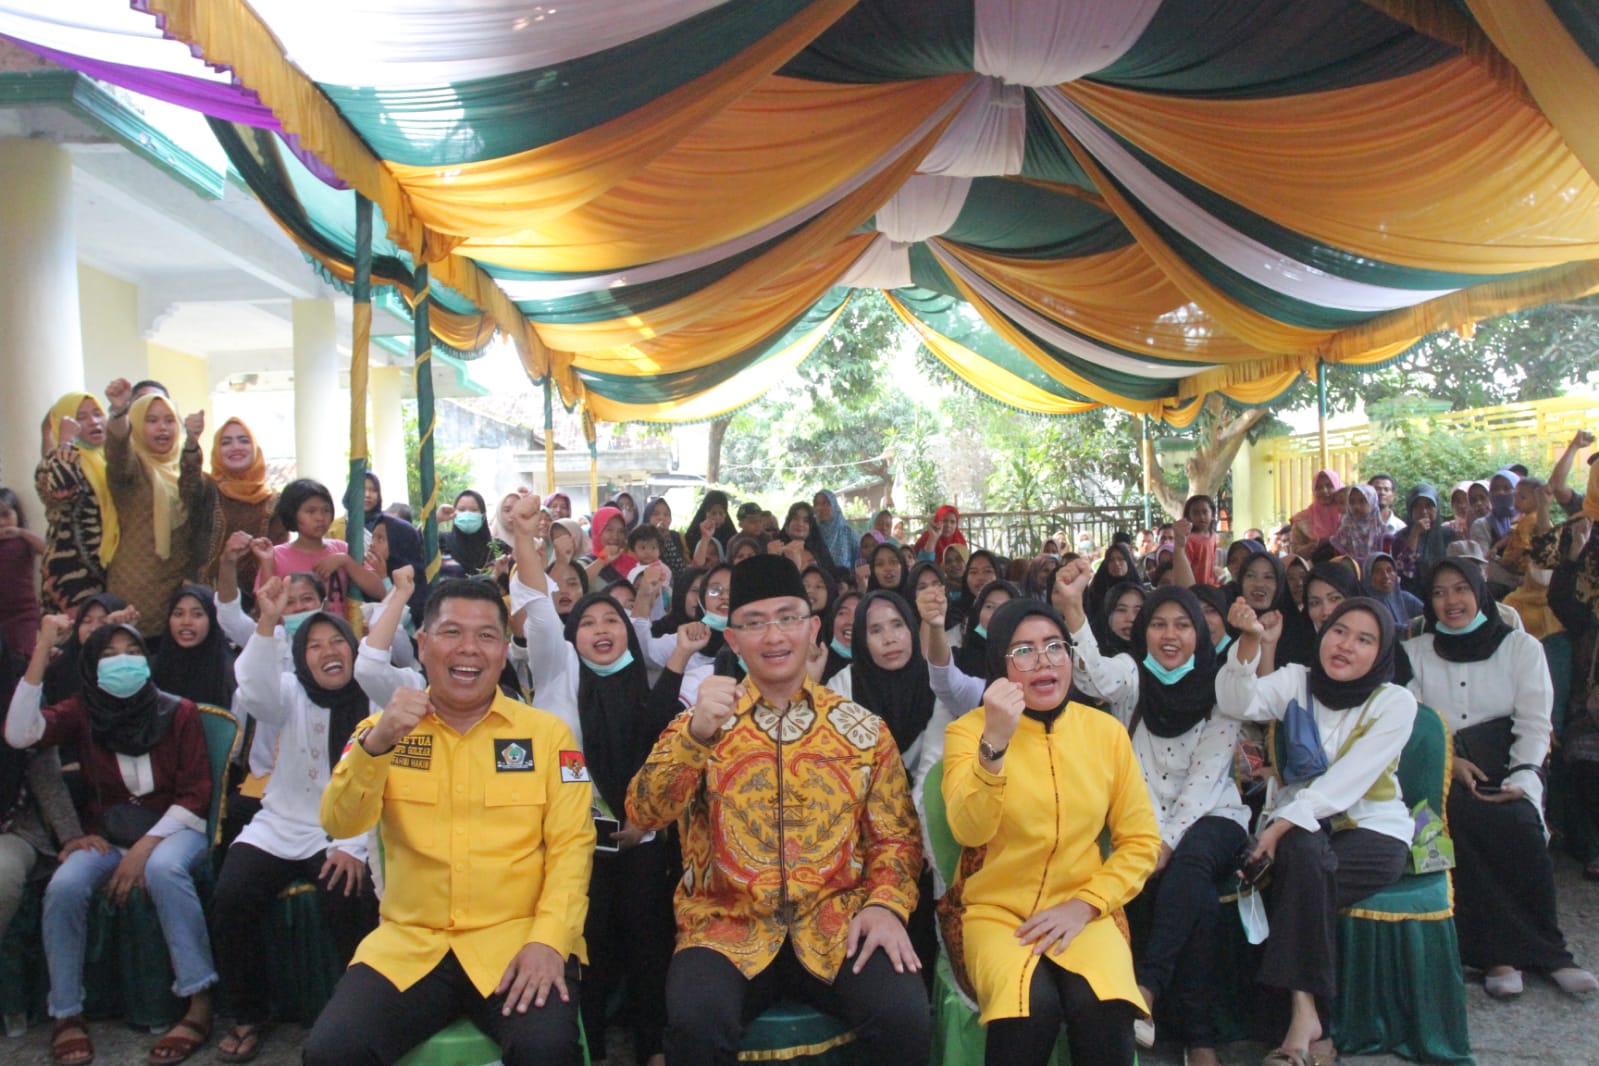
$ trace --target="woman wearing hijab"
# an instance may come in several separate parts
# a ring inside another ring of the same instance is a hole
[[[898,548],[888,543],[877,546],[870,557],[870,570],[867,581],[867,591],[885,590],[900,592],[905,584],[906,569]]]
[[[703,647],[699,648],[684,667],[681,689],[685,706],[692,704],[700,683],[716,669],[719,657],[726,648],[725,633],[728,622],[732,565],[719,564],[703,572],[691,571],[697,579],[683,585],[681,598],[674,587],[673,606],[667,617],[673,620],[672,635],[657,635],[646,606],[662,591],[664,576],[656,567],[646,570],[637,583],[637,595],[631,621],[643,649],[643,658],[654,678],[665,668],[676,647],[673,635],[689,622],[702,621],[711,631]]]
[[[120,542],[107,572],[107,589],[131,603],[139,612],[141,633],[149,639],[159,635],[165,621],[163,612],[178,586],[191,578],[214,554],[214,545],[196,543],[195,524],[211,528],[211,522],[191,523],[194,517],[210,515],[216,490],[202,474],[199,435],[203,428],[203,414],[192,414],[181,424],[171,402],[161,393],[148,393],[129,404],[132,388],[121,378],[106,388],[112,407],[106,446],[108,480],[119,517]]]
[[[1049,601],[1057,572],[1062,561],[1053,555],[1041,555],[1029,564],[1021,585],[1023,596],[1045,602]]]
[[[828,614],[831,605],[838,595],[838,585],[836,579],[820,566],[812,565],[804,569],[800,574],[812,612],[816,616],[825,618]]]
[[[1446,557],[1449,544],[1463,535],[1441,518],[1438,494],[1430,484],[1422,483],[1412,488],[1407,496],[1406,509],[1407,525],[1390,539],[1389,548],[1405,590],[1419,598],[1434,565]]]
[[[690,552],[681,534],[671,528],[672,514],[670,505],[664,497],[654,497],[645,505],[643,521],[656,527],[662,533],[662,559],[675,575],[687,569]]]
[[[357,643],[347,621],[320,611],[304,622],[289,641],[280,625],[289,603],[289,585],[281,578],[264,583],[258,593],[259,621],[237,661],[237,701],[260,723],[272,729],[277,742],[275,768],[257,813],[226,852],[214,898],[217,958],[236,1022],[219,1044],[219,1059],[226,1062],[251,1061],[259,1052],[272,1024],[266,983],[260,978],[266,967],[268,915],[280,890],[301,878],[317,885],[319,902],[342,964],[348,965],[361,939],[377,925],[376,897],[367,880],[365,836],[330,842],[320,823],[321,797],[348,739],[363,719],[382,710],[356,678]],[[412,572],[404,570],[383,606],[393,616],[404,610],[409,597]],[[292,663],[292,672],[283,669],[286,654]]]
[[[1146,599],[1133,628],[1130,653],[1109,658],[1100,656],[1085,613],[1084,597],[1092,572],[1084,562],[1068,564],[1056,589],[1056,601],[1075,644],[1075,682],[1085,693],[1108,700],[1111,712],[1127,727],[1153,805],[1163,844],[1155,872],[1152,928],[1147,946],[1135,966],[1139,987],[1151,1010],[1156,1000],[1172,994],[1188,1062],[1197,1066],[1216,1066],[1213,982],[1214,933],[1219,917],[1218,888],[1234,875],[1237,850],[1247,841],[1250,813],[1240,797],[1231,773],[1239,723],[1213,717],[1218,660],[1196,591],[1175,587],[1157,590]],[[1145,1047],[1154,1043],[1151,1026],[1139,1035]]]
[[[1386,608],[1374,601],[1355,596],[1334,607],[1318,634],[1311,666],[1292,664],[1258,679],[1259,655],[1272,627],[1244,603],[1236,603],[1229,619],[1241,632],[1235,656],[1220,669],[1215,687],[1218,713],[1242,722],[1280,722],[1296,739],[1262,819],[1251,861],[1271,860],[1271,879],[1264,894],[1270,926],[1258,980],[1290,993],[1292,1012],[1287,1032],[1267,1062],[1287,1064],[1310,1062],[1310,1047],[1324,1036],[1317,1007],[1336,995],[1336,912],[1396,882],[1406,870],[1415,823],[1397,784],[1397,766],[1418,712],[1415,696],[1392,682],[1397,654],[1397,633]]]
[[[920,624],[911,606],[897,592],[877,591],[866,594],[856,606],[851,638],[850,665],[832,678],[827,687],[877,714],[889,726],[914,785],[922,767],[936,762],[942,751],[943,729],[930,729],[938,703],[930,684],[919,634]],[[922,757],[929,744],[939,751],[930,761]],[[946,712],[944,724],[954,719]]]
[[[79,660],[83,646],[94,631],[104,625],[125,622],[131,614],[125,601],[108,593],[101,593],[80,602],[59,651],[49,662],[43,679],[43,699],[46,706],[62,702],[79,691],[81,680]]]
[[[1445,717],[1454,736],[1453,786],[1449,793],[1447,819],[1456,850],[1455,916],[1463,964],[1484,971],[1486,991],[1497,998],[1512,998],[1523,991],[1522,969],[1545,971],[1569,995],[1588,996],[1599,990],[1599,981],[1575,963],[1557,923],[1555,886],[1543,820],[1544,764],[1551,745],[1553,686],[1541,644],[1529,634],[1508,628],[1489,596],[1480,566],[1463,559],[1447,559],[1434,566],[1424,601],[1425,631],[1403,645],[1413,671],[1410,690]]]
[[[218,621],[214,591],[206,586],[185,584],[174,595],[166,617],[166,625],[152,669],[153,680],[160,691],[179,696],[198,704],[204,703],[226,709],[231,707],[235,688],[234,657]]]
[[[160,691],[151,679],[150,657],[142,636],[130,625],[102,626],[86,639],[79,660],[80,692],[59,704],[41,706],[41,684],[50,651],[70,622],[60,614],[44,618],[34,655],[12,699],[4,730],[6,742],[16,749],[70,745],[78,751],[88,789],[82,824],[91,837],[59,865],[46,888],[42,934],[50,976],[49,1011],[55,1022],[51,1053],[56,1062],[84,1063],[94,1054],[83,1017],[83,974],[90,902],[102,887],[115,905],[123,903],[134,886],[141,883],[155,905],[175,975],[174,994],[189,1001],[184,1015],[150,1051],[151,1062],[182,1062],[208,1039],[212,1022],[210,989],[217,981],[204,915],[192,874],[207,852],[206,824],[213,780],[200,715],[192,702]]]
[[[853,568],[859,558],[859,537],[845,519],[836,494],[830,490],[822,490],[815,494],[812,505],[816,528],[829,553],[834,565]]]
[[[107,475],[105,451],[106,419],[101,403],[89,393],[75,392],[61,396],[46,417],[43,458],[36,469],[35,486],[45,508],[47,549],[44,556],[42,598],[48,610],[71,611],[88,598],[105,590],[106,572],[120,542],[120,526]]]
[[[738,532],[731,519],[730,501],[726,493],[719,490],[711,490],[706,493],[683,535],[692,565],[702,565],[697,559],[701,541],[708,538],[715,540],[724,552],[728,543]]]
[[[468,489],[459,494],[453,504],[454,512],[451,529],[439,535],[440,554],[448,556],[460,570],[462,576],[477,576],[492,572],[495,560],[510,553],[510,548],[505,542],[494,537],[488,526],[488,514],[484,498],[474,490]]]
[[[264,538],[274,545],[284,543],[289,535],[276,514],[277,493],[266,484],[266,465],[264,455],[249,427],[238,417],[229,417],[216,432],[211,446],[209,475],[217,489],[217,510],[214,522],[223,539],[237,531],[247,532],[252,539]],[[237,565],[242,589],[251,590],[255,587],[257,561],[253,554],[246,554]],[[374,475],[367,474],[365,483],[367,500],[376,497],[377,507],[367,506],[365,510],[369,530],[376,512],[381,510],[381,490]],[[206,583],[215,584],[217,559],[211,558],[204,571]]]
[[[1338,474],[1330,469],[1318,471],[1313,480],[1312,489],[1313,503],[1290,519],[1290,551],[1308,559],[1328,543],[1341,524],[1345,509],[1337,504],[1336,496],[1343,486]]]
[[[1346,512],[1339,527],[1330,540],[1332,547],[1338,554],[1351,559],[1364,570],[1367,558],[1381,550],[1390,534],[1380,512],[1377,490],[1368,484],[1359,484],[1351,487]]]
[[[1471,526],[1469,536],[1482,550],[1483,557],[1489,560],[1484,574],[1488,589],[1497,602],[1522,583],[1522,575],[1503,566],[1499,561],[1501,550],[1513,527],[1517,516],[1515,505],[1515,489],[1521,477],[1508,467],[1496,472],[1488,482],[1488,513],[1476,519]]]
[[[969,617],[979,594],[991,583],[1000,577],[1000,561],[996,555],[986,549],[979,549],[970,553],[965,564],[956,594],[952,600],[946,619],[947,628],[953,632],[950,644],[958,646],[964,643],[964,635]]]
[[[939,903],[940,922],[955,979],[977,1000],[986,1035],[985,1061],[993,1066],[1041,1066],[1050,1059],[1064,1023],[1072,1061],[1079,1066],[1125,1066],[1136,1061],[1133,1020],[1144,1008],[1127,942],[1114,915],[1136,896],[1156,867],[1162,848],[1160,832],[1127,730],[1111,716],[1066,699],[1072,680],[1071,651],[1063,620],[1050,605],[1024,598],[1006,603],[990,619],[987,672],[990,683],[981,705],[947,729],[942,790],[953,837],[963,847],[958,875]],[[1113,848],[1103,858],[1098,839],[1108,829]],[[1059,788],[1062,779],[1074,783],[1068,793]]]
[[[960,643],[953,656],[954,666],[964,674],[977,678],[985,677],[988,629],[993,612],[1006,603],[1021,596],[1019,588],[1008,581],[990,580],[978,593],[960,631]]]
[[[395,516],[384,513],[366,515],[370,537],[368,551],[370,560],[376,563],[378,571],[385,579],[391,581],[395,572],[403,567],[410,566],[415,574],[425,572],[426,567],[423,542],[419,531],[409,523]],[[428,591],[428,585],[424,582],[416,584],[409,603],[412,627],[420,625]]]
[[[915,622],[919,626],[922,621],[919,606],[924,590],[936,589],[944,598],[944,614],[947,622],[950,596],[940,566],[930,561],[921,561],[912,567],[904,585],[902,599],[910,605]]]
[[[791,505],[785,517],[782,529],[778,535],[778,540],[785,544],[802,543],[814,563],[831,571],[835,564],[833,557],[819,530],[814,509],[806,501],[798,501]],[[803,567],[797,560],[796,565]]]
[[[1390,610],[1401,633],[1409,633],[1412,621],[1423,614],[1424,606],[1421,600],[1402,588],[1396,564],[1392,555],[1379,551],[1368,560],[1365,586],[1368,597],[1382,603]]]
[[[615,498],[607,502],[607,506],[614,506],[621,512],[625,525],[625,531],[630,531],[640,523],[640,514],[637,503],[631,494],[625,491],[617,494]]]
[[[606,505],[595,512],[590,525],[590,553],[581,563],[587,573],[590,587],[600,587],[613,581],[627,579],[639,562],[627,550],[627,534],[625,517],[619,508]]]
[[[913,548],[917,560],[941,560],[945,550],[950,544],[966,545],[967,541],[959,527],[959,511],[954,505],[943,505],[936,510],[933,521],[917,540]]]
[[[638,1061],[660,1061],[665,1020],[665,982],[673,941],[671,857],[666,842],[626,821],[625,798],[628,783],[643,765],[657,737],[678,711],[682,679],[691,657],[703,651],[711,635],[705,625],[685,624],[669,639],[672,646],[652,695],[641,639],[620,604],[601,592],[584,596],[561,623],[540,580],[542,547],[520,532],[515,541],[519,564],[512,590],[512,609],[524,613],[529,675],[541,707],[567,723],[582,750],[593,785],[595,815],[623,822],[611,840],[598,839],[590,887],[590,909],[584,932],[590,955],[583,981],[592,991],[582,1014],[590,1045],[603,1047],[609,993],[626,975],[629,998],[627,1013]]]
[[[863,595],[853,591],[844,591],[833,602],[826,622],[828,653],[818,682],[829,686],[834,677],[850,666],[853,654],[852,638],[856,608]]]
[[[1149,592],[1143,585],[1129,581],[1112,587],[1106,596],[1105,603],[1098,618],[1089,618],[1101,657],[1107,658],[1132,653],[1132,632]]]
[[[1117,585],[1138,580],[1138,564],[1130,548],[1124,543],[1113,543],[1107,550],[1084,595],[1084,608],[1091,620],[1103,613],[1108,593]]]
[[[1328,560],[1311,567],[1305,583],[1303,603],[1298,611],[1284,616],[1281,639],[1274,649],[1275,659],[1270,665],[1274,668],[1287,662],[1307,667],[1314,663],[1317,637],[1333,610],[1344,600],[1363,596],[1364,591],[1358,569],[1349,560]]]

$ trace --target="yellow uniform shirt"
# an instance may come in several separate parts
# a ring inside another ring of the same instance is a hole
[[[595,838],[589,776],[570,730],[553,716],[497,693],[491,708],[463,736],[430,713],[392,751],[376,757],[352,743],[333,772],[321,805],[321,824],[336,840],[359,835],[378,824],[384,851],[385,890],[379,927],[362,942],[352,961],[371,966],[403,991],[429,972],[452,950],[481,994],[492,994],[515,954],[534,941],[587,961],[582,940]]]

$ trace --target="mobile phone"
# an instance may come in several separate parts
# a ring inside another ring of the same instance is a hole
[[[621,830],[621,823],[618,819],[596,816],[593,818],[596,834],[596,842],[595,849],[599,851],[613,853],[619,852],[620,846],[613,838],[613,834]]]
[[[1273,864],[1273,857],[1268,854],[1263,854],[1246,863],[1240,872],[1242,881],[1254,887],[1259,887],[1263,879]]]
[[[1486,795],[1497,795],[1503,793],[1503,784],[1492,784],[1484,781],[1476,783],[1475,790],[1479,796]]]

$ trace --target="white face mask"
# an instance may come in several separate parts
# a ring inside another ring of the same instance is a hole
[[[1238,906],[1242,925],[1249,943],[1255,945],[1263,944],[1269,935],[1270,930],[1263,893],[1245,888],[1239,893]]]

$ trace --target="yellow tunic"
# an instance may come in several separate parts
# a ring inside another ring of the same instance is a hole
[[[485,716],[462,735],[430,713],[390,752],[375,757],[353,743],[343,755],[322,798],[321,822],[335,840],[358,836],[379,822],[385,857],[385,886],[379,927],[361,943],[352,961],[371,966],[404,992],[453,950],[479,993],[490,995],[518,951],[535,941],[586,961],[583,938],[595,837],[590,805],[592,785],[571,731],[556,717],[498,694]],[[362,723],[356,732],[378,721],[375,716]]]
[[[1047,730],[1041,722],[1024,716],[1009,746],[999,776],[988,773],[980,764],[976,752],[986,722],[983,708],[973,710],[949,726],[945,743],[943,790],[951,831],[963,849],[957,878],[940,903],[940,918],[957,978],[979,1003],[981,1022],[1029,1015],[1029,986],[1039,957],[1014,934],[1026,918],[1076,898],[1093,905],[1101,914],[1064,948],[1050,953],[1056,964],[1085,978],[1101,1000],[1122,999],[1141,1007],[1128,941],[1117,921],[1117,911],[1137,895],[1156,865],[1162,842],[1146,787],[1125,727],[1110,715],[1073,702]],[[1101,856],[1100,835],[1108,827],[1113,850],[1107,859]]]

